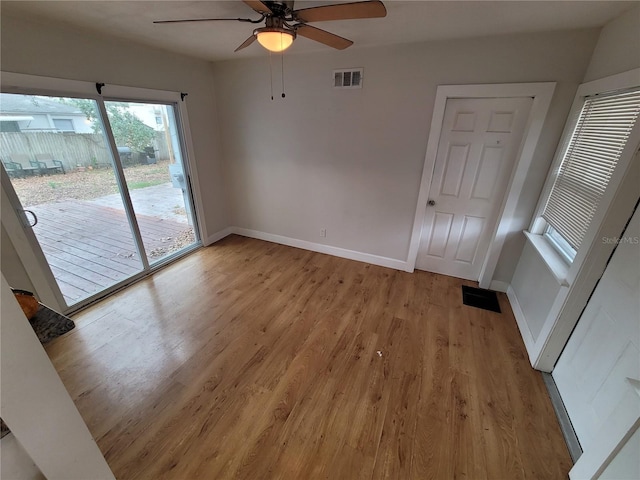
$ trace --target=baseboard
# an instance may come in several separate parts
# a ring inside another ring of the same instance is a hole
[[[532,358],[530,352],[534,349],[535,342],[529,328],[523,311],[517,299],[515,292],[511,286],[509,285],[506,293],[513,312],[515,319],[529,356],[531,364],[533,365],[534,359]]]
[[[411,271],[407,262],[405,261],[355,251],[327,245],[301,240],[283,236],[237,227],[230,227],[230,233],[234,233],[243,236],[267,241],[280,244],[344,258],[403,271]]]
[[[233,227],[228,227],[211,235],[207,238],[203,240],[203,244],[204,246],[208,246],[220,240],[233,233],[232,228]]]
[[[548,392],[563,435],[574,464],[575,464],[583,452],[576,434],[556,384],[551,374],[542,372],[542,377]]]
[[[501,281],[491,281],[489,288],[489,290],[505,293],[507,292],[510,285],[509,283]]]

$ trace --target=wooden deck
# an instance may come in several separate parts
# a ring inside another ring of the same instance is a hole
[[[33,228],[67,303],[73,304],[125,279],[142,270],[142,263],[137,252],[126,216],[122,210],[96,205],[86,201],[71,200],[29,207],[38,215],[38,224]],[[176,236],[191,229],[190,225],[150,216],[138,215],[137,218],[147,255],[154,251],[171,245]],[[150,262],[160,259],[163,255],[151,257]]]

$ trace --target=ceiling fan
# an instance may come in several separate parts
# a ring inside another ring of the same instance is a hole
[[[262,17],[256,20],[246,18],[210,18],[154,21],[155,24],[216,21],[237,21],[255,24],[265,22],[265,26],[254,30],[253,34],[238,47],[235,52],[244,49],[253,43],[256,39],[263,47],[272,52],[281,52],[291,46],[297,34],[339,50],[344,49],[352,45],[352,41],[307,24],[312,22],[386,17],[386,9],[383,3],[377,0],[372,0],[349,3],[326,5],[294,10],[294,0],[242,0]]]

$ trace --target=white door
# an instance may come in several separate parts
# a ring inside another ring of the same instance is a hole
[[[600,442],[608,418],[626,413],[620,411],[622,400],[634,390],[634,379],[640,379],[640,211],[638,209],[629,224],[552,373],[581,446],[585,454]],[[636,418],[640,409],[640,396],[631,395],[635,402],[625,402],[625,409],[635,410],[630,414]],[[603,241],[616,241],[616,239],[603,239]],[[611,439],[618,442],[623,439]]]
[[[533,100],[529,97],[519,98],[451,99],[447,100],[429,196],[429,203],[425,213],[416,265],[418,269],[474,280],[478,279],[487,251],[521,142]]]

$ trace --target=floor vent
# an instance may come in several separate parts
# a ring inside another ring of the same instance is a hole
[[[349,89],[362,88],[363,72],[363,68],[350,68],[352,69],[333,70],[334,80],[334,88]]]
[[[478,288],[466,286],[462,285],[462,296],[464,305],[470,306],[499,313],[501,312],[497,296],[495,292]]]

